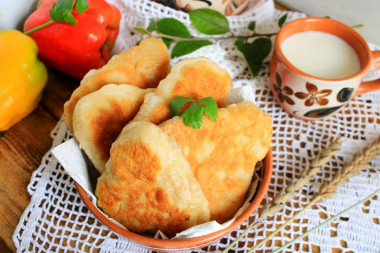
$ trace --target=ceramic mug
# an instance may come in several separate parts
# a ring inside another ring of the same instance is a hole
[[[363,82],[363,77],[368,71],[380,69],[380,51],[370,51],[366,42],[355,30],[348,26],[332,19],[315,17],[308,17],[295,20],[283,26],[278,33],[274,43],[274,52],[272,58],[270,72],[270,84],[274,97],[284,110],[295,117],[305,120],[313,120],[320,119],[333,114],[337,112],[345,106],[351,100],[355,97],[363,93],[373,91],[380,89],[380,80],[376,80],[368,82]],[[346,42],[355,51],[359,61],[360,66],[358,72],[347,77],[336,79],[329,79],[313,76],[302,71],[296,67],[286,58],[281,44],[290,36],[309,31],[322,32],[336,36]]]

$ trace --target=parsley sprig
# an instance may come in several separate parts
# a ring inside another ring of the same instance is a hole
[[[195,129],[199,129],[203,123],[203,115],[205,114],[214,122],[216,121],[218,114],[218,108],[215,100],[211,97],[205,97],[197,101],[192,98],[180,96],[175,98],[170,102],[169,106],[171,110],[172,114],[176,116],[180,114],[181,109],[186,103],[191,103],[189,107],[183,112],[182,117],[184,124],[191,127]]]
[[[51,20],[50,20],[45,23],[30,30],[25,32],[25,34],[29,34],[47,26],[55,22],[60,22],[69,23],[74,26],[77,22],[74,17],[72,13],[72,12],[74,8],[81,14],[86,11],[89,7],[87,1],[85,0],[58,0],[57,2],[53,4],[50,10],[50,16]]]

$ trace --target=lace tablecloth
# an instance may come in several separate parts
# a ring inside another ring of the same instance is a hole
[[[341,112],[325,120],[310,122],[305,122],[289,116],[274,100],[269,87],[269,61],[264,67],[255,80],[251,80],[243,58],[233,45],[233,39],[224,39],[184,57],[207,56],[229,72],[234,81],[234,87],[250,85],[256,96],[256,104],[271,115],[274,128],[272,145],[273,153],[273,176],[265,201],[269,201],[294,179],[298,177],[318,153],[340,134],[345,138],[341,150],[316,176],[314,180],[304,187],[298,197],[293,200],[280,212],[266,220],[263,227],[251,231],[233,250],[240,252],[245,252],[278,226],[309,202],[316,187],[321,183],[332,178],[334,171],[338,170],[358,152],[380,135],[380,91],[365,94],[355,99]],[[18,252],[86,252],[90,251],[111,252],[147,252],[147,250],[139,247],[113,232],[97,220],[84,204],[79,196],[72,180],[49,151],[44,157],[39,168],[33,174],[28,190],[31,196],[31,202],[24,212],[14,233],[13,240]],[[296,252],[331,252],[334,248],[341,252],[380,252],[380,196],[375,196],[369,201],[327,226],[312,233],[304,240],[289,247],[287,251]],[[372,162],[370,167],[338,190],[338,194],[332,199],[325,201],[303,214],[301,218],[285,228],[261,248],[266,251],[272,250],[313,227],[365,197],[380,187],[380,156]],[[163,6],[148,0],[137,1],[127,0],[110,0],[122,10],[123,20],[115,51],[120,52],[134,45],[140,36],[133,33],[131,28],[138,26],[146,27],[150,18],[174,17],[189,25],[191,25],[187,14]],[[245,14],[229,18],[231,29],[234,34],[244,35],[249,33],[247,26],[250,21],[255,20],[258,33],[278,31],[277,20],[285,13],[274,10],[273,2],[269,0],[253,1],[255,5]],[[241,226],[218,242],[196,252],[220,251],[232,242],[247,226],[247,221]],[[72,137],[72,136],[61,119],[52,133],[53,147]],[[288,12],[287,21],[305,16],[300,13]],[[254,220],[258,214],[254,213],[249,220]],[[173,64],[182,58],[173,60]],[[192,29],[192,34],[198,34]]]

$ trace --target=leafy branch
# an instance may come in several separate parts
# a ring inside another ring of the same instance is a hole
[[[72,13],[74,9],[78,11],[81,14],[87,10],[89,6],[86,0],[58,0],[57,2],[53,3],[53,4],[49,11],[50,11],[50,18],[52,19],[24,33],[27,35],[38,30],[43,28],[55,22],[60,22],[69,23],[74,26],[77,22]]]
[[[268,37],[276,34],[275,33],[263,34],[255,33],[256,23],[254,20],[248,24],[248,29],[254,33],[249,36],[237,36],[232,33],[230,29],[228,20],[224,15],[217,11],[210,9],[204,8],[190,11],[188,13],[192,24],[198,32],[207,35],[223,35],[229,33],[231,36],[220,38],[211,38],[199,39],[191,35],[190,31],[185,24],[174,18],[166,18],[156,21],[152,18],[147,28],[138,27],[134,28],[137,32],[150,37],[160,38],[166,45],[169,49],[175,44],[172,49],[171,58],[178,57],[188,54],[205,46],[212,45],[214,41],[224,39],[235,39],[235,45],[239,51],[243,54],[253,79],[256,77],[262,67],[263,61],[270,53],[272,46],[271,40]],[[284,14],[278,22],[278,26],[282,27],[286,20],[288,14]],[[249,38],[260,37],[252,42],[248,42]]]

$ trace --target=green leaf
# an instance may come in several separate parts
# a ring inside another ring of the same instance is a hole
[[[255,78],[261,69],[263,61],[268,55],[270,52],[272,45],[271,40],[266,38],[259,38],[257,39],[251,43],[243,43],[238,45],[237,47],[240,52],[242,52],[246,61],[252,76],[252,78]]]
[[[158,31],[164,34],[183,38],[190,38],[192,37],[187,27],[181,22],[173,18],[166,18],[162,19],[156,23],[156,27]]]
[[[206,97],[196,101],[202,103],[205,109],[205,114],[214,122],[216,121],[218,114],[218,107],[214,98],[210,97]]]
[[[251,21],[248,26],[248,29],[252,31],[255,31],[256,21]]]
[[[69,23],[74,26],[77,22],[72,14],[74,0],[58,0],[57,2],[53,3],[52,7],[49,10],[51,20],[49,20],[46,22],[23,33],[27,35],[43,28],[55,22],[60,22]],[[88,5],[86,0],[78,0],[76,1],[75,2],[75,6],[79,14],[80,13],[81,14],[88,9]]]
[[[284,24],[287,18],[287,15],[289,14],[286,14],[284,15],[280,18],[278,22],[278,26],[281,28]]]
[[[257,38],[252,44],[256,46],[258,48],[258,52],[257,56],[263,60],[268,56],[270,52],[272,47],[272,43],[270,39],[266,38]]]
[[[148,32],[146,29],[138,27],[135,27],[134,30],[138,32],[143,34],[147,34]]]
[[[171,44],[173,41],[173,39],[170,39],[168,38],[163,37],[161,38],[164,43],[167,47],[169,49],[171,45]]]
[[[77,19],[76,21],[74,17],[71,13],[69,14],[68,14],[63,18],[63,22],[70,23],[71,25],[75,25],[77,23]]]
[[[189,126],[189,124],[192,128],[199,129],[203,122],[203,120],[202,118],[205,110],[204,107],[199,104],[195,102],[190,105],[188,109],[184,112],[182,116],[184,124],[187,126]]]
[[[77,0],[76,3],[76,10],[81,14],[89,8],[89,6],[86,0]]]
[[[54,3],[51,9],[58,13],[63,14],[68,13],[66,12],[71,12],[73,8],[74,0],[58,0],[58,1]]]
[[[218,11],[206,8],[202,8],[194,10],[188,12],[193,25],[201,33],[209,35],[224,34],[230,31],[229,23],[226,17]]]
[[[53,21],[70,23],[71,25],[75,25],[77,21],[75,19],[71,12],[73,8],[73,1],[75,0],[58,0],[57,2],[53,4],[51,9],[50,10],[50,16]]]
[[[195,100],[191,98],[180,96],[179,96],[175,98],[170,102],[169,106],[172,113],[172,114],[176,116],[179,115],[181,109],[183,105],[189,102],[195,102]]]
[[[152,18],[151,20],[150,18],[150,22],[147,28],[148,31],[151,32],[157,30],[156,25],[157,25],[156,21]]]
[[[206,97],[196,101],[194,99],[187,97],[180,96],[175,98],[170,102],[169,107],[173,115],[177,116],[180,112],[182,107],[187,103],[191,102],[191,104],[185,111],[182,115],[182,118],[185,125],[188,126],[190,125],[192,128],[199,129],[203,121],[203,116],[204,112],[214,123],[216,121],[218,114],[218,108],[215,99],[211,97]]]
[[[243,38],[239,38],[235,40],[234,45],[237,46],[243,43],[244,43],[244,39]]]
[[[171,54],[171,56],[172,58],[177,57],[188,54],[202,47],[213,44],[211,41],[207,40],[191,40],[187,41],[178,41],[173,50]]]

